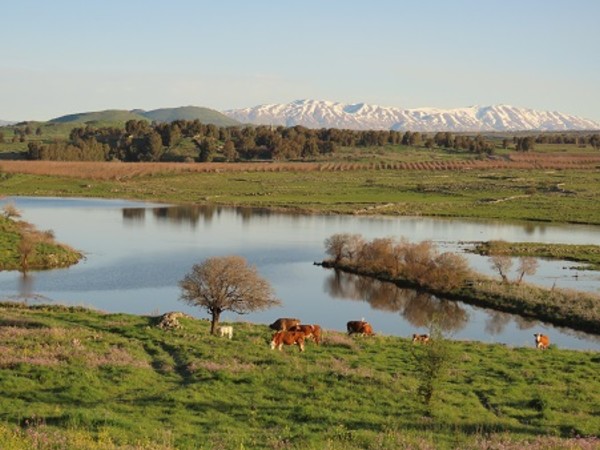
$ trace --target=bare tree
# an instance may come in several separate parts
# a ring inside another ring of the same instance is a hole
[[[29,232],[25,232],[21,235],[21,239],[18,244],[19,260],[20,269],[23,275],[26,275],[29,270],[31,261],[36,253],[36,246],[39,241],[38,236],[34,233]]]
[[[517,284],[521,284],[524,274],[530,276],[535,274],[539,265],[538,261],[533,257],[528,256],[526,257],[521,257],[519,260],[519,264],[518,271],[519,275],[517,280]]]
[[[5,218],[10,219],[15,218],[19,218],[21,217],[21,213],[16,207],[14,203],[7,203],[3,208],[3,214]]]
[[[180,299],[193,306],[198,306],[205,309],[211,316],[211,334],[215,334],[221,313],[228,310],[240,314],[244,314],[254,311],[266,309],[282,303],[274,296],[274,292],[268,281],[259,276],[254,266],[249,266],[244,258],[239,256],[210,257],[202,263],[194,265],[191,271],[179,282],[182,292]]]
[[[508,272],[512,266],[513,262],[510,256],[503,254],[496,254],[491,256],[490,257],[491,265],[492,269],[494,269],[498,272],[502,279],[504,283],[509,283],[508,276]]]
[[[325,250],[327,254],[333,258],[335,263],[339,263],[344,259],[352,261],[363,246],[364,242],[363,237],[357,234],[343,233],[339,233],[331,236],[325,240]]]

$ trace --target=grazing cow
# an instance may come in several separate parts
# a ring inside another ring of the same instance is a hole
[[[430,338],[428,334],[413,334],[412,337],[412,342],[415,343],[425,343],[423,344],[429,343]]]
[[[295,325],[288,330],[291,331],[295,331],[304,333],[306,339],[311,339],[318,345],[320,344],[322,331],[320,325]]]
[[[219,332],[220,337],[224,337],[226,336],[230,339],[232,339],[233,333],[233,327],[231,326],[219,326],[217,329],[218,334]]]
[[[374,334],[371,325],[367,322],[363,320],[359,321],[351,321],[347,322],[347,330],[349,335],[354,334],[360,334],[364,336],[370,336]]]
[[[547,349],[549,346],[550,340],[549,342],[549,337],[543,334],[534,334],[537,349]]]
[[[272,337],[271,341],[270,346],[272,350],[276,348],[282,352],[283,345],[298,345],[301,353],[304,351],[304,342],[305,336],[303,332],[283,331],[277,331]]]
[[[300,324],[300,320],[299,319],[291,318],[279,318],[273,323],[269,325],[270,328],[277,331],[286,331],[290,329],[292,327]]]

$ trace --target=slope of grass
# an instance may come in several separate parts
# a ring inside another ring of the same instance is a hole
[[[101,123],[115,123],[119,122],[123,124],[129,120],[140,120],[147,121],[149,120],[140,113],[124,110],[103,110],[105,111],[100,111],[76,113],[63,116],[52,119],[48,122],[53,123],[75,123],[79,124],[92,123],[96,124]]]
[[[241,125],[241,123],[215,110],[203,107],[191,106],[186,107],[164,108],[148,111],[140,111],[140,114],[152,121],[165,122],[172,122],[176,120],[198,120],[205,124],[213,124],[219,126],[234,126]]]
[[[68,266],[77,263],[83,256],[82,254],[64,244],[57,243],[50,234],[35,230],[31,225],[23,222],[17,222],[0,216],[0,270],[23,270],[23,253],[20,249],[22,239],[29,239],[33,247],[27,258],[27,270],[49,269]]]
[[[208,335],[209,322],[190,318],[181,319],[182,328],[168,331],[156,327],[156,318],[119,314],[108,314],[71,307],[36,306],[6,303],[0,305],[0,388],[0,448],[17,448],[17,443],[45,442],[47,448],[117,448],[127,446],[142,448],[301,448],[318,449],[479,448],[486,443],[491,448],[518,448],[528,444],[546,449],[551,442],[559,448],[592,448],[600,431],[600,380],[597,376],[600,359],[597,353],[552,349],[545,351],[468,342],[446,342],[447,371],[436,385],[429,417],[417,391],[423,382],[420,362],[431,357],[428,346],[413,346],[408,339],[386,336],[363,338],[327,331],[322,346],[309,343],[304,354],[294,347],[272,352],[267,345],[271,333],[267,326],[236,322],[232,341]]]

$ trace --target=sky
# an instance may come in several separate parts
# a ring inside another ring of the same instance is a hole
[[[600,121],[600,0],[305,0],[297,1],[275,0],[2,0],[2,24],[0,28],[0,120],[45,120],[71,113],[112,109],[150,109],[192,105],[223,110],[304,99],[327,100],[345,103],[365,103],[402,108],[435,107],[444,108],[504,104],[541,110],[557,111]]]

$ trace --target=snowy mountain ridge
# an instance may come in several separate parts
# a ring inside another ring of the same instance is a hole
[[[292,126],[299,125],[311,128],[333,128],[363,130],[372,129],[378,130],[421,131],[515,131],[530,130],[545,131],[596,130],[600,129],[600,123],[587,119],[558,112],[542,111],[505,105],[477,106],[449,109],[427,108],[404,109],[393,107],[386,107],[362,103],[350,104],[321,100],[297,100],[286,104],[268,104],[247,108],[223,111],[224,114],[243,123]]]

